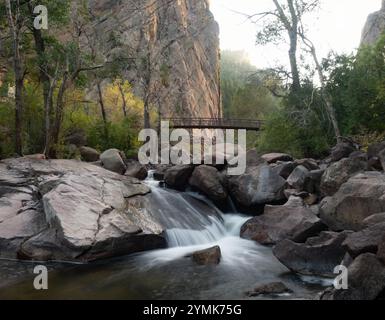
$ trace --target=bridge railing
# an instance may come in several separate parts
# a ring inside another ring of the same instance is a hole
[[[241,119],[235,119],[213,118],[170,118],[168,119],[162,119],[166,121],[170,121],[170,125],[173,127],[182,128],[212,128],[233,129],[237,129],[260,130],[264,121],[259,120]]]

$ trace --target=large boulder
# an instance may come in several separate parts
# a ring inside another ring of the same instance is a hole
[[[357,149],[353,143],[349,142],[343,142],[339,143],[332,149],[331,154],[331,161],[334,162],[341,160],[341,159],[349,157],[350,154],[357,150]]]
[[[308,158],[304,158],[306,159],[300,159],[295,161],[295,164],[298,166],[303,166],[308,170],[310,171],[319,170],[320,168],[316,160],[314,159]]]
[[[190,165],[177,165],[166,170],[164,177],[165,179],[166,184],[170,187],[178,190],[182,190],[185,189],[192,174],[194,169],[194,166]]]
[[[219,246],[216,246],[211,248],[195,252],[192,254],[192,258],[195,263],[199,265],[217,265],[220,263],[221,259],[221,250]]]
[[[293,172],[297,165],[295,162],[291,161],[289,162],[277,162],[275,166],[272,166],[273,171],[285,179],[287,179],[291,174]]]
[[[383,150],[379,153],[379,159],[382,166],[383,171],[385,171],[385,149]]]
[[[196,167],[189,181],[190,185],[199,190],[210,198],[211,200],[219,202],[225,201],[227,199],[228,195],[226,188],[224,187],[224,183],[222,183],[223,177],[215,167],[203,165],[202,166]]]
[[[366,172],[357,175],[349,179],[346,183],[342,185],[338,192],[332,197],[327,197],[322,201],[320,209],[320,217],[331,229],[336,231],[345,230],[351,230],[358,231],[362,229],[364,219],[374,214],[380,213],[385,211],[385,175],[378,172]]]
[[[269,164],[275,163],[279,161],[291,161],[295,160],[289,155],[284,153],[269,153],[271,154],[266,154],[261,157],[261,158]]]
[[[145,180],[148,176],[148,172],[145,166],[141,165],[139,162],[135,161],[129,161],[131,162],[127,163],[127,169],[125,173],[126,176],[128,176],[136,178],[140,180]]]
[[[229,179],[229,187],[231,196],[236,202],[236,203],[245,208],[254,208],[261,212],[265,204],[273,204],[285,201],[284,188],[287,182],[280,176],[274,172],[272,168],[266,165],[262,165],[254,168],[244,175],[234,176]]]
[[[309,237],[316,235],[325,228],[325,227],[320,220],[309,208],[305,207],[302,198],[291,197],[287,204],[280,206],[266,206],[263,215],[255,217],[245,223],[241,230],[241,237],[247,239],[254,240],[261,244],[268,245],[275,244],[285,239],[291,239],[299,242],[304,241]]]
[[[378,245],[378,248],[377,255],[382,262],[385,263],[385,235],[381,240]]]
[[[349,232],[336,233],[332,232],[322,232],[319,237],[310,238],[304,243],[297,243],[290,240],[285,240],[277,244],[273,251],[278,260],[288,268],[294,272],[305,275],[312,275],[332,277],[334,276],[334,270],[337,265],[340,265],[346,253],[346,249],[342,245],[349,233]]]
[[[166,241],[163,235],[164,226],[156,219],[144,211],[138,219],[128,207],[128,200],[145,197],[151,190],[136,179],[122,176],[93,165],[82,162],[69,160],[39,161],[28,159],[12,159],[0,163],[0,258],[17,258],[42,261],[51,260],[76,261],[89,261],[137,252],[166,247]]]
[[[126,171],[127,167],[124,161],[124,157],[120,151],[116,149],[111,149],[107,150],[101,154],[100,159],[102,163],[103,168],[110,171],[123,175]]]
[[[382,240],[385,236],[385,222],[372,225],[360,231],[350,234],[345,241],[343,245],[346,246],[349,253],[353,258],[359,256],[359,255],[367,252],[376,254],[378,250],[379,245],[381,244]]]
[[[384,213],[380,213],[372,215],[367,218],[363,220],[363,225],[364,227],[368,227],[381,223],[385,223],[385,211]]]
[[[358,156],[357,158],[345,158],[333,164],[327,168],[322,177],[320,186],[322,194],[325,196],[331,196],[335,194],[344,183],[348,181],[350,177],[360,172],[364,172],[367,168],[367,162]]]
[[[329,289],[322,295],[321,299],[326,300],[374,300],[382,293],[385,288],[385,265],[373,254],[367,253],[357,257],[348,269],[348,288],[345,290]]]
[[[298,165],[294,170],[288,178],[287,181],[288,184],[295,189],[300,190],[304,190],[305,183],[309,176],[309,170],[305,167],[301,165]]]
[[[371,158],[379,157],[380,152],[384,150],[385,150],[385,141],[382,142],[373,144],[369,146],[367,154],[368,155],[368,159],[373,159]]]
[[[100,153],[96,150],[92,148],[83,146],[79,148],[79,150],[82,160],[88,162],[95,162],[99,161],[100,157]]]
[[[153,179],[157,181],[164,181],[165,177],[165,175],[166,171],[172,167],[172,165],[155,165],[153,173]]]

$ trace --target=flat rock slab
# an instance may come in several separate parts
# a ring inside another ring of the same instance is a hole
[[[0,163],[2,173],[0,184],[0,257],[39,260],[89,261],[142,251],[166,247],[166,241],[163,235],[164,227],[153,217],[145,212],[140,220],[128,209],[128,201],[136,197],[143,197],[150,193],[151,189],[134,178],[122,176],[94,165],[78,161],[64,160],[49,161],[24,158],[6,160]]]

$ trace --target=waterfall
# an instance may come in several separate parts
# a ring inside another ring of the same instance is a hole
[[[150,171],[146,183],[152,188],[152,194],[159,206],[157,212],[158,217],[166,227],[166,237],[170,248],[194,246],[212,244],[221,240],[227,237],[239,237],[240,229],[242,225],[246,222],[248,218],[240,215],[230,214],[224,214],[209,200],[205,197],[197,193],[191,192],[181,193],[166,189],[160,187],[158,182],[153,179],[153,171]]]

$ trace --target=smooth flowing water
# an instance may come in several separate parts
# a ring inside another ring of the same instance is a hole
[[[35,291],[32,287],[32,276],[33,264],[13,261],[0,261],[0,299],[8,298],[59,299],[247,299],[245,292],[253,289],[256,285],[276,281],[282,281],[295,292],[292,294],[272,297],[278,299],[311,299],[322,290],[322,285],[331,284],[321,279],[309,278],[301,278],[291,273],[273,256],[271,248],[262,246],[252,241],[240,239],[240,227],[250,218],[239,214],[223,214],[205,198],[195,193],[180,193],[161,188],[150,177],[146,183],[152,187],[152,197],[156,198],[155,214],[167,229],[166,236],[170,248],[84,265],[49,265],[53,270],[49,273],[49,291]],[[188,255],[198,250],[209,248],[215,245],[220,246],[222,253],[221,263],[217,266],[197,266]],[[24,281],[4,285],[9,277],[24,276]],[[210,209],[210,215],[203,211],[208,205]]]

